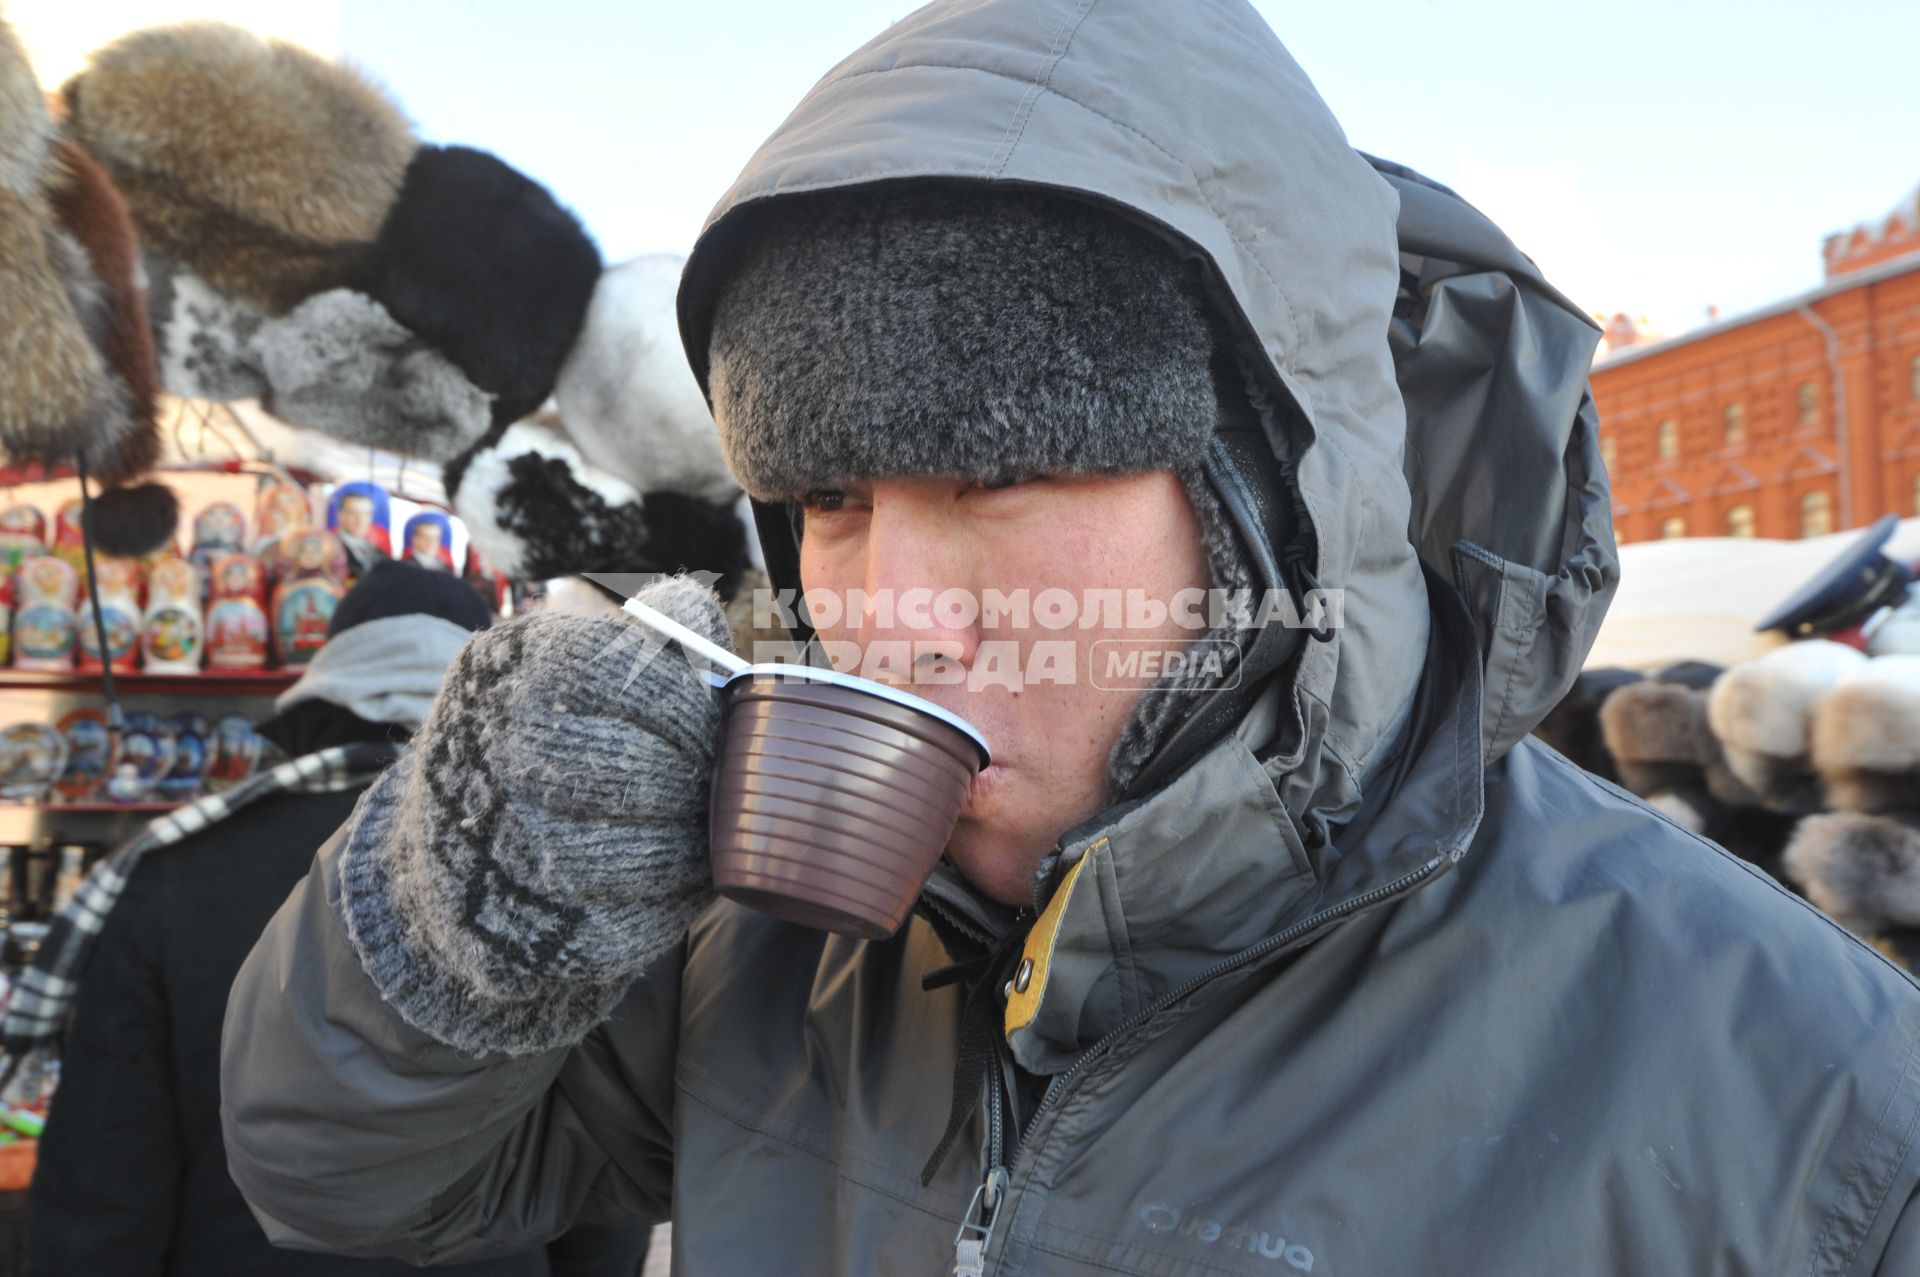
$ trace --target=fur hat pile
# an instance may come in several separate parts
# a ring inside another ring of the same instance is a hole
[[[1871,936],[1920,927],[1920,656],[1892,655],[1865,662],[1839,680],[1816,708],[1811,733],[1811,755],[1824,781],[1832,810],[1802,821],[1786,854],[1786,869],[1816,903],[1856,931]]]
[[[146,321],[137,242],[127,208],[104,171],[82,150],[57,131],[23,50],[11,29],[0,22],[0,312],[0,444],[15,461],[38,460],[54,466],[78,461],[107,489],[89,513],[93,535],[107,553],[129,555],[149,552],[172,535],[179,511],[171,490],[160,484],[135,484],[159,459],[154,352]]]

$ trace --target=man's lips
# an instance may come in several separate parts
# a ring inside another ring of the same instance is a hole
[[[1003,781],[1006,769],[1003,764],[995,762],[978,772],[970,783],[960,816],[965,817],[984,805]]]

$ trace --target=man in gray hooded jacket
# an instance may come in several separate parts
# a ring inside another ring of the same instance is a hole
[[[366,798],[261,939],[230,998],[222,1079],[231,1172],[276,1241],[435,1261],[519,1245],[580,1219],[673,1218],[676,1270],[703,1273],[1908,1273],[1920,1271],[1920,1003],[1909,980],[1771,882],[1524,737],[1575,674],[1617,577],[1585,372],[1593,330],[1493,228],[1445,190],[1352,152],[1310,85],[1251,9],[1232,0],[982,0],[928,5],[829,73],[750,162],[688,261],[681,328],[781,585],[1142,592],[1151,604],[1205,584],[1308,604],[1317,589],[1342,591],[1341,626],[1221,621],[1202,639],[1233,654],[1200,680],[1098,693],[1084,684],[919,688],[981,723],[996,751],[911,922],[890,941],[836,939],[711,900],[702,839],[715,702],[676,660],[638,661],[631,629],[536,615],[469,645],[411,752]],[[979,662],[995,623],[947,616],[911,636],[947,664]],[[818,617],[821,638],[862,651],[899,635],[869,614]],[[652,601],[718,636],[718,612],[689,584],[666,584]],[[1073,631],[1079,661],[1105,633]]]

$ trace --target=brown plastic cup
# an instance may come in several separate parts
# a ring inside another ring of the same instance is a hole
[[[711,790],[711,853],[718,893],[759,911],[806,926],[865,939],[889,938],[903,925],[954,829],[973,777],[990,761],[986,742],[966,721],[916,696],[864,679],[805,666],[752,666],[726,681],[723,733]]]

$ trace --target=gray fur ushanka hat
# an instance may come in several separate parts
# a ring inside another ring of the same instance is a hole
[[[792,198],[755,230],[717,298],[709,352],[712,404],[730,466],[747,490],[761,500],[785,500],[806,489],[859,478],[946,475],[992,480],[1046,473],[1108,474],[1197,467],[1220,413],[1213,372],[1214,336],[1197,272],[1149,232],[1086,204],[1043,193],[945,184],[869,188]]]

